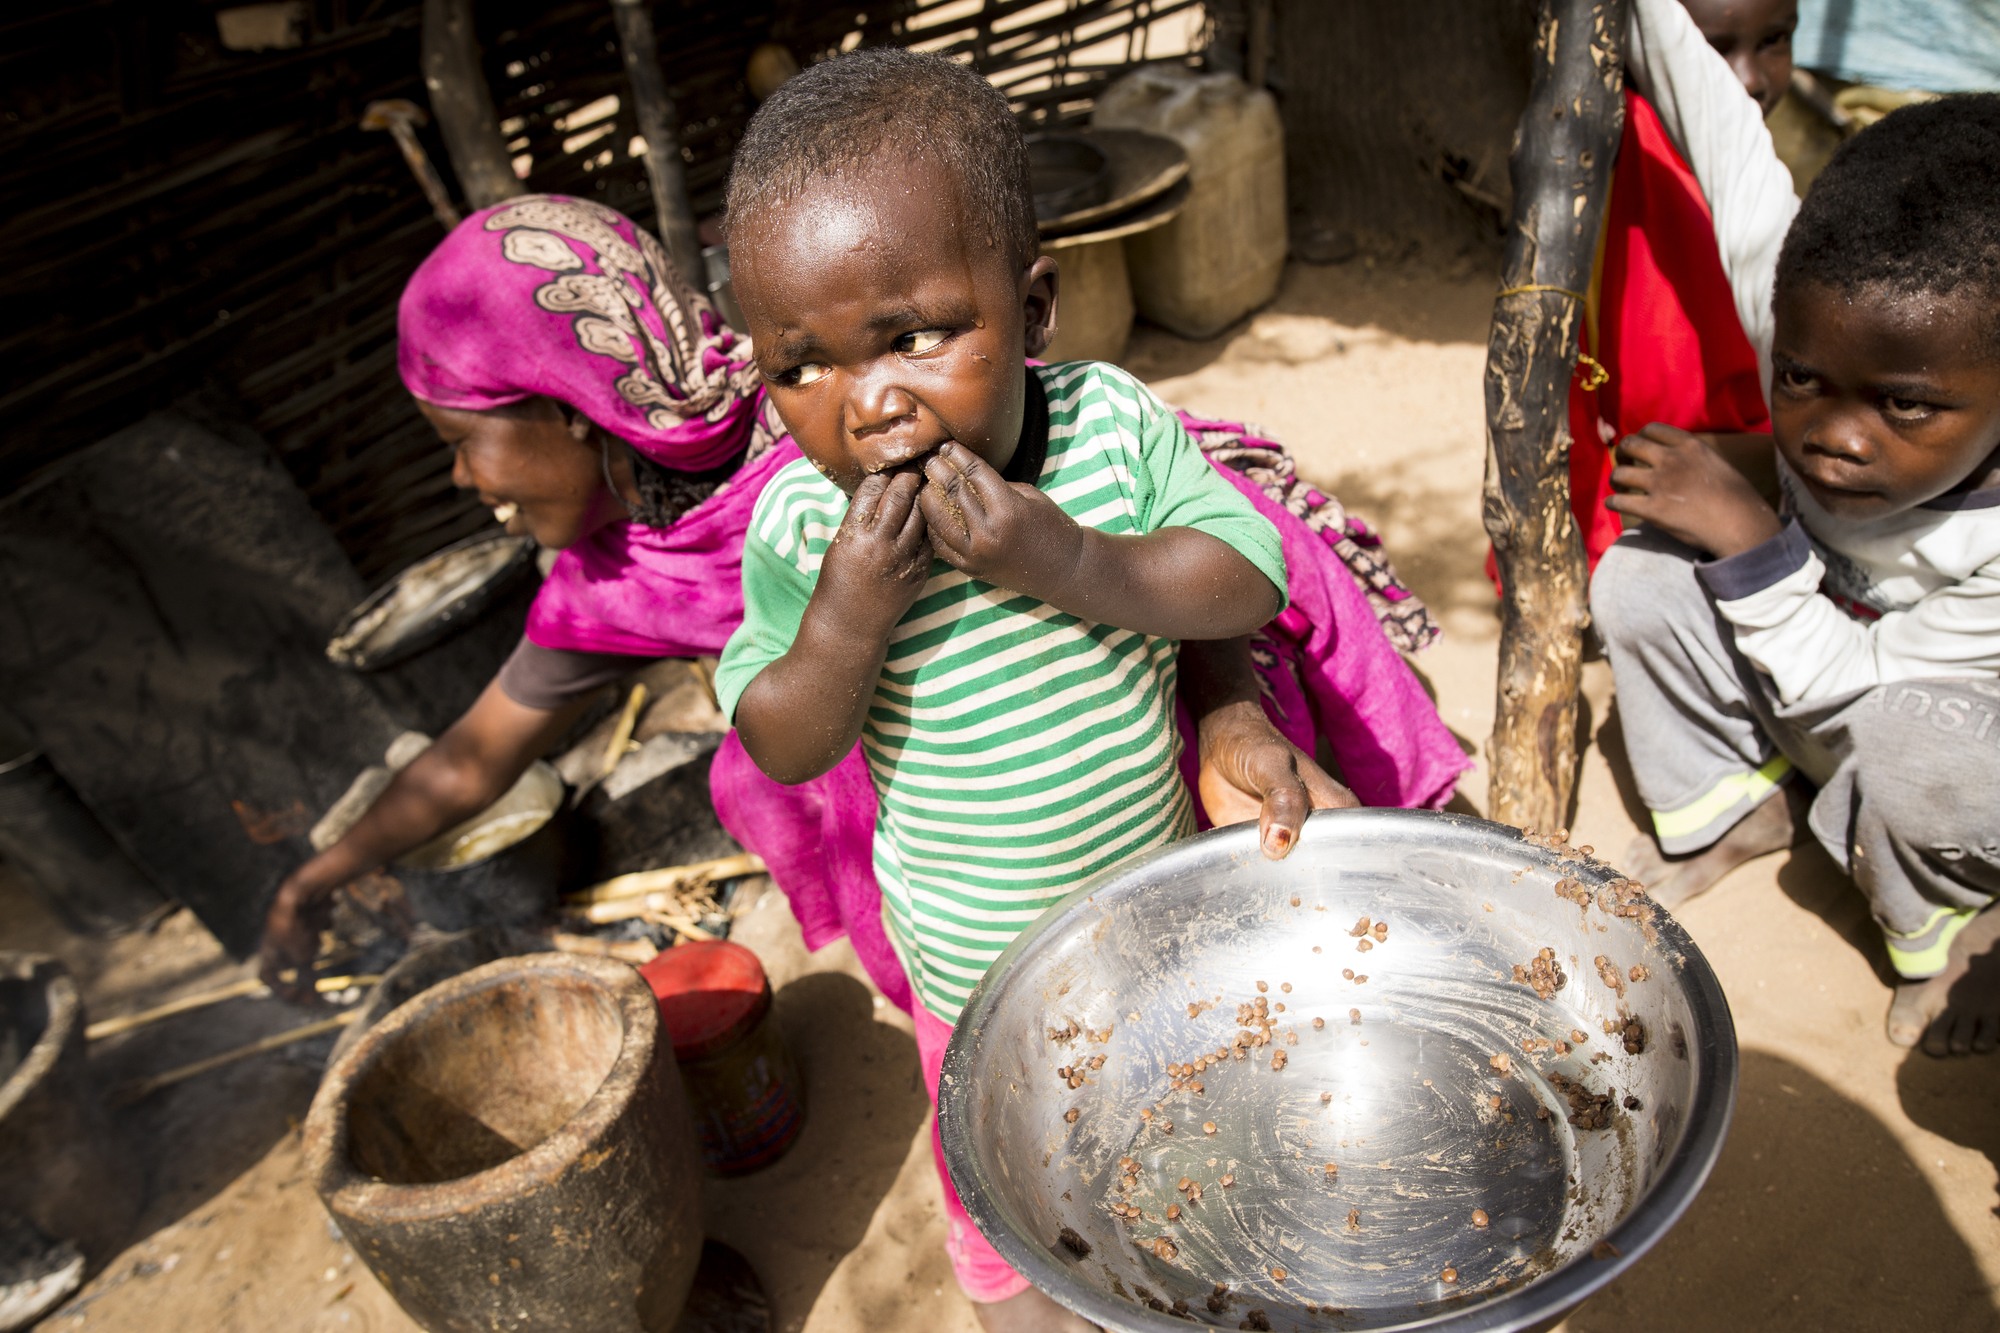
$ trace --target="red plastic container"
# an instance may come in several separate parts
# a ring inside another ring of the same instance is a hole
[[[726,940],[685,944],[668,950],[639,969],[659,1001],[662,1020],[670,1036],[699,1133],[704,1163],[719,1176],[741,1175],[772,1163],[795,1142],[804,1124],[803,1087],[777,1027],[769,1021],[772,999],[768,980],[754,952]]]

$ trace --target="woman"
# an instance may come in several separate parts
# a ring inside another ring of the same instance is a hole
[[[477,493],[509,529],[562,552],[533,603],[522,642],[465,715],[401,772],[343,838],[283,882],[268,913],[260,963],[265,981],[292,999],[311,994],[306,974],[335,891],[485,808],[570,727],[596,689],[650,659],[718,654],[741,617],[740,565],[743,534],[761,485],[798,453],[767,406],[746,348],[674,270],[656,240],[622,216],[590,201],[530,195],[469,216],[416,271],[399,304],[399,371],[423,413],[454,452],[454,483]],[[1308,757],[1323,736],[1367,804],[1441,804],[1465,762],[1339,557],[1350,533],[1329,521],[1331,502],[1295,483],[1281,449],[1231,428],[1189,421],[1226,473],[1280,524],[1293,570],[1292,607],[1257,640],[1184,646],[1182,676],[1201,768],[1185,763],[1214,822],[1260,819],[1267,855],[1284,855],[1310,809],[1357,802]],[[868,853],[875,799],[858,752],[819,781],[785,788],[764,777],[731,734],[710,769],[716,810],[731,833],[770,864],[814,949],[845,932],[885,995],[907,1008],[908,987],[885,936]],[[1373,589],[1417,633],[1428,622],[1382,568]]]

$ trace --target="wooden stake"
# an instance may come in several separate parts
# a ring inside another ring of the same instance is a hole
[[[455,174],[472,210],[485,208],[525,192],[514,172],[482,68],[473,23],[472,0],[423,0],[421,56],[425,85]]]
[[[656,210],[655,229],[682,278],[698,292],[707,292],[708,284],[700,240],[688,198],[675,108],[666,86],[650,11],[651,0],[610,0],[638,127],[646,146],[645,164]]]
[[[1493,315],[1485,376],[1489,442],[1482,512],[1505,591],[1488,813],[1499,822],[1553,829],[1565,825],[1575,780],[1577,707],[1583,630],[1588,625],[1586,560],[1570,509],[1568,405],[1595,251],[1623,121],[1622,45],[1628,0],[1541,0],[1529,97],[1509,163],[1515,199],[1500,292]]]

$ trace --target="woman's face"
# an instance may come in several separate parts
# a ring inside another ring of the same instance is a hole
[[[554,401],[539,396],[517,405],[482,411],[450,409],[418,400],[418,408],[454,453],[453,482],[458,488],[477,492],[482,503],[494,509],[510,533],[533,536],[542,547],[568,548],[608,522],[627,517],[624,507],[605,485],[600,447],[588,432],[579,439]]]

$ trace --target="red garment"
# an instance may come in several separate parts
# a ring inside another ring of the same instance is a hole
[[[1621,532],[1621,519],[1602,505],[1610,490],[1611,450],[1600,442],[1600,416],[1621,438],[1657,421],[1699,432],[1767,432],[1771,426],[1755,353],[1743,330],[1721,260],[1709,207],[1689,166],[1683,161],[1648,101],[1627,90],[1625,123],[1610,196],[1598,276],[1597,357],[1610,377],[1597,391],[1586,391],[1582,374],[1573,382],[1570,399],[1572,502],[1591,567]]]
[[[1756,357],[1736,313],[1705,196],[1648,102],[1627,89],[1625,122],[1607,209],[1595,283],[1593,316],[1581,336],[1583,346],[1609,373],[1601,388],[1587,389],[1589,366],[1581,365],[1570,392],[1570,499],[1591,569],[1622,530],[1622,519],[1603,505],[1610,493],[1611,447],[1601,441],[1599,418],[1611,426],[1614,441],[1656,422],[1704,432],[1759,432],[1771,428]]]

